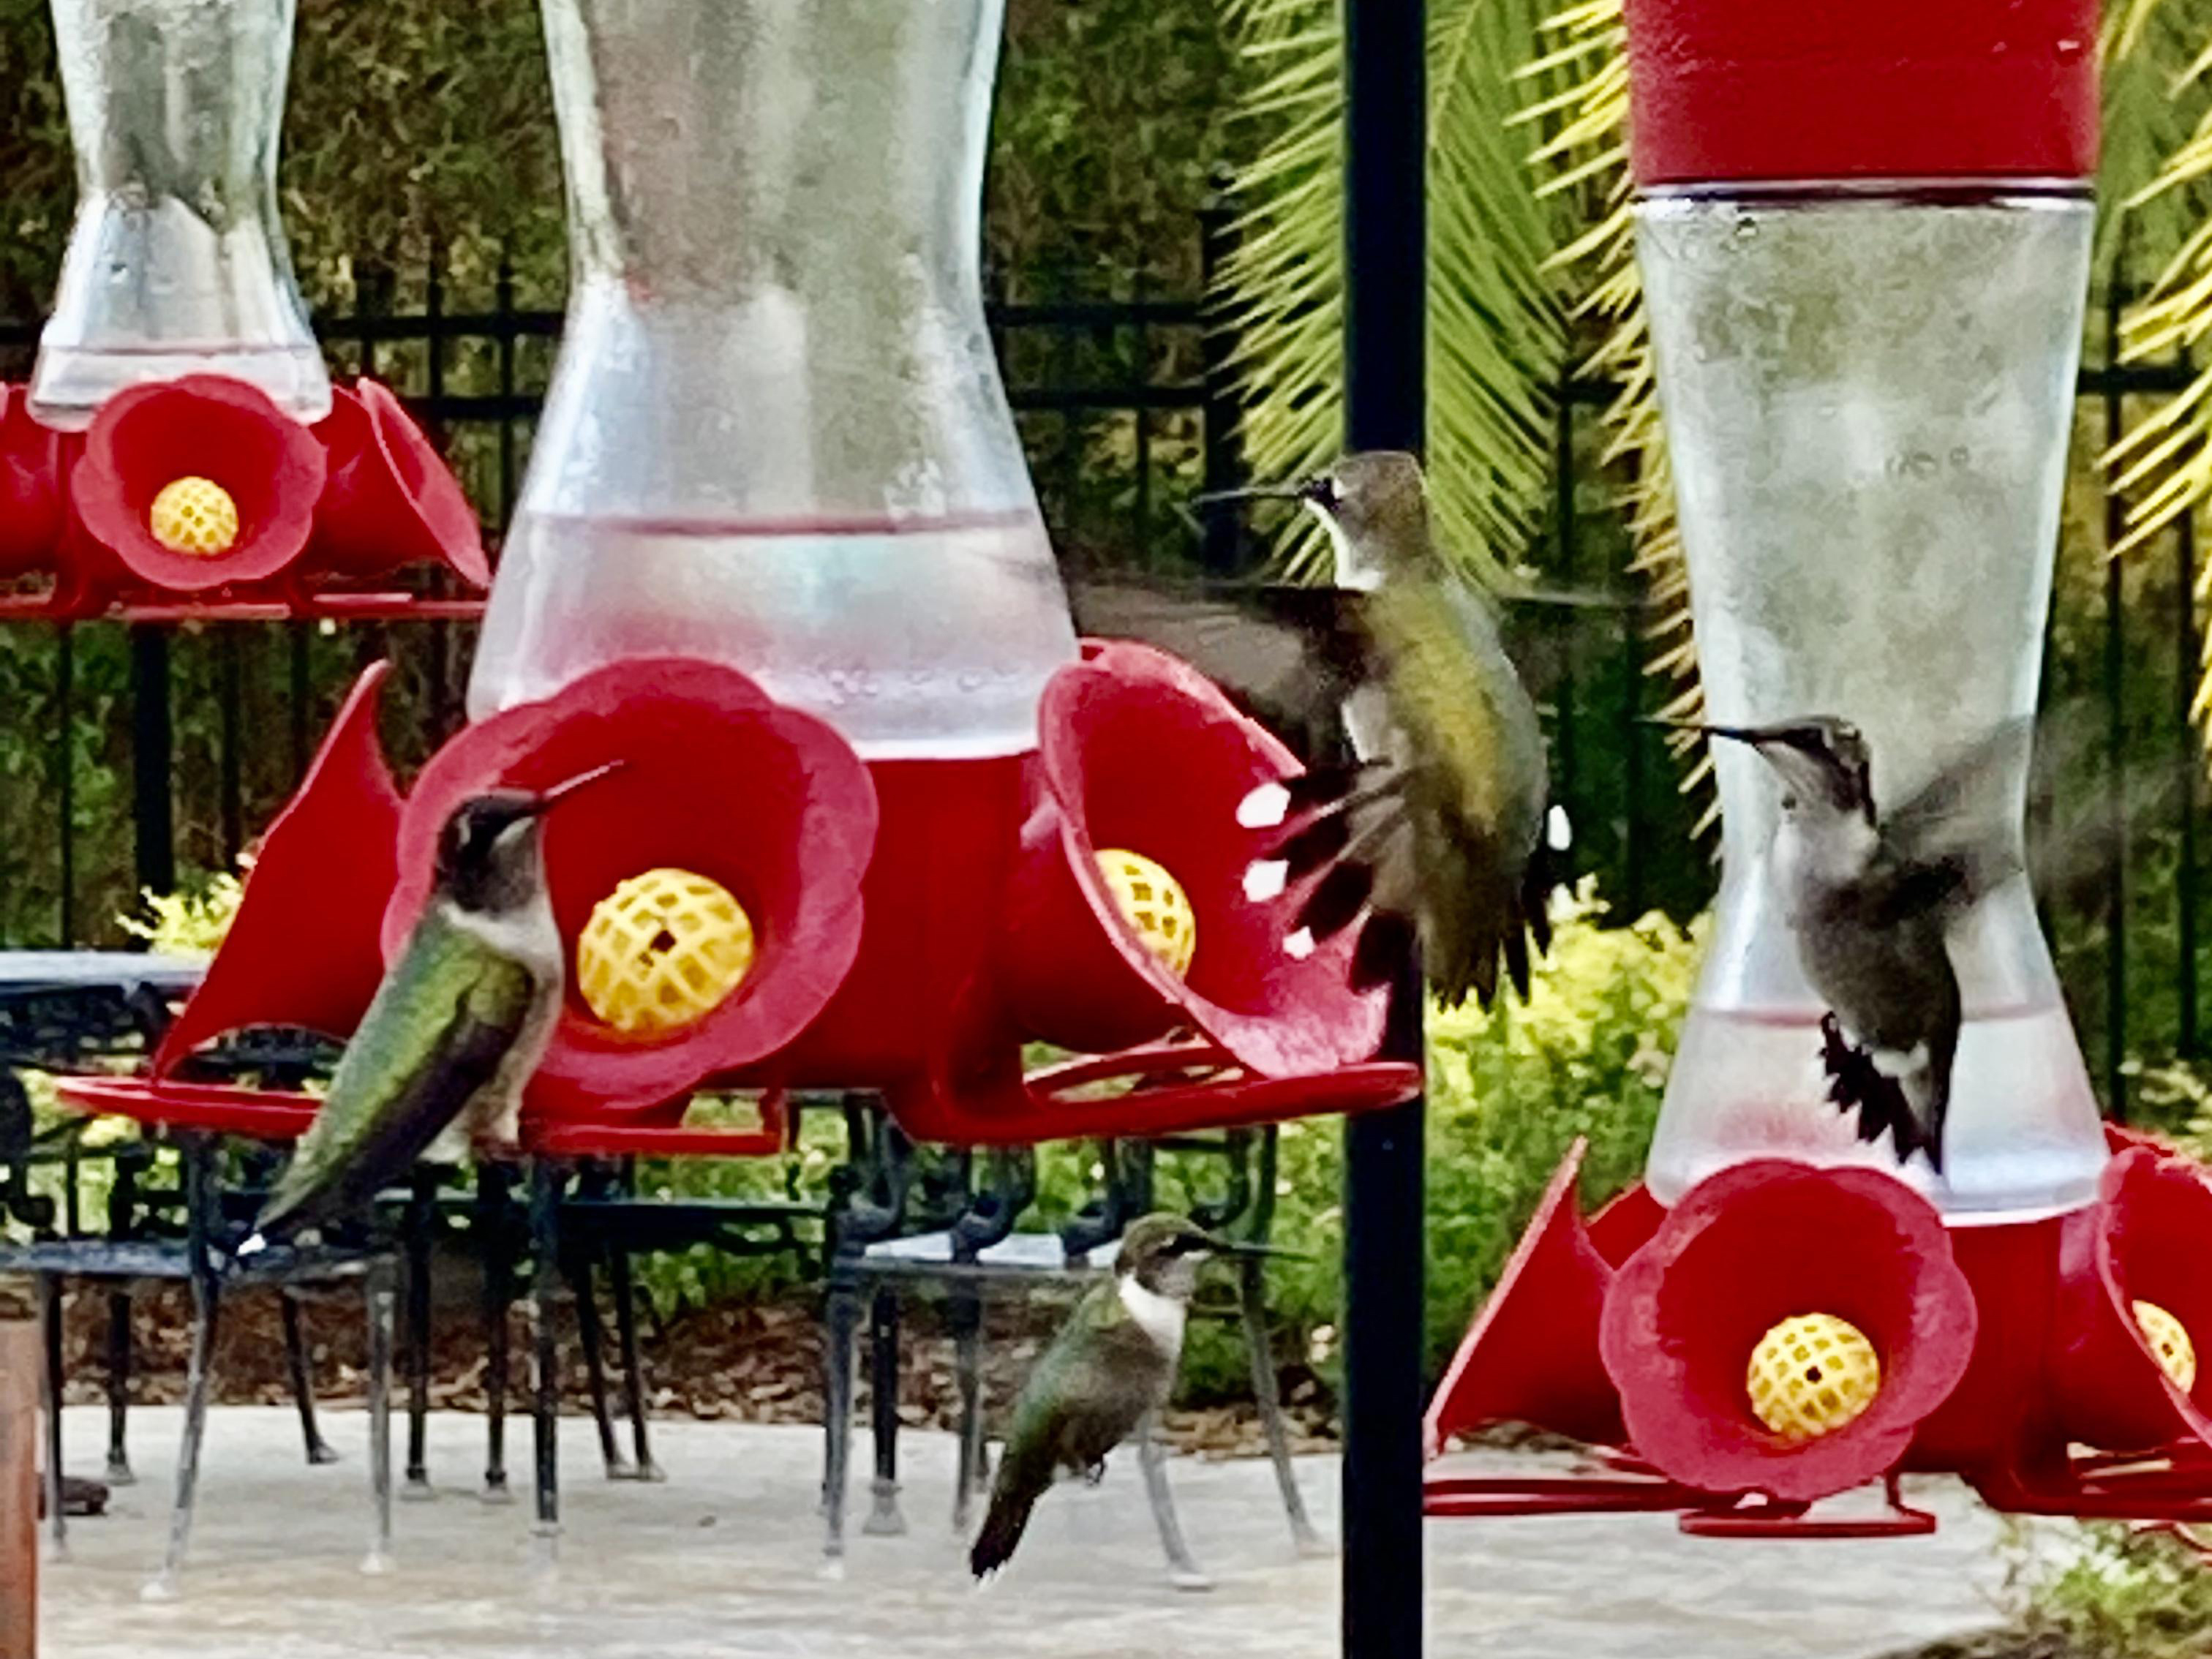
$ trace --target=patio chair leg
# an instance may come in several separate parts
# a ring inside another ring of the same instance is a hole
[[[132,1298],[127,1291],[111,1292],[108,1300],[109,1318],[106,1351],[109,1436],[105,1479],[110,1486],[126,1486],[135,1482],[127,1452],[127,1425],[130,1384],[133,1358]]]
[[[431,1258],[437,1175],[429,1169],[418,1169],[414,1175],[404,1222],[407,1303],[408,1425],[404,1496],[410,1500],[426,1500],[434,1496],[427,1468],[427,1425],[432,1363],[432,1312]]]
[[[392,1562],[392,1509],[391,1387],[397,1297],[390,1267],[380,1262],[371,1267],[365,1285],[368,1333],[368,1395],[372,1533],[369,1549],[362,1565],[363,1573],[376,1575],[389,1571]]]
[[[897,1452],[900,1425],[897,1410],[900,1375],[901,1306],[896,1291],[880,1285],[872,1297],[870,1313],[872,1426],[874,1461],[871,1511],[862,1528],[867,1535],[902,1535],[908,1530],[898,1504]]]
[[[211,1256],[211,1222],[214,1204],[212,1151],[204,1139],[194,1136],[184,1147],[188,1258],[194,1304],[183,1438],[179,1453],[167,1553],[159,1576],[141,1592],[147,1601],[174,1600],[189,1543],[212,1382],[212,1367],[222,1295],[221,1274]]]
[[[507,1317],[513,1294],[507,1216],[511,1187],[510,1174],[504,1165],[487,1164],[479,1167],[475,1218],[477,1247],[483,1258],[483,1319],[486,1345],[487,1456],[483,1497],[487,1502],[511,1502],[505,1458],[505,1428],[510,1363]]]
[[[1206,1591],[1213,1587],[1212,1579],[1195,1564],[1181,1529],[1166,1474],[1166,1458],[1156,1416],[1148,1416],[1139,1431],[1138,1452],[1150,1504],[1169,1564],[1170,1580],[1176,1589]]]
[[[1305,1509],[1291,1459],[1266,1316],[1264,1261],[1248,1255],[1239,1261],[1239,1292],[1255,1393],[1286,1519],[1298,1553],[1313,1557],[1330,1553],[1328,1546],[1315,1528]]]
[[[59,1560],[67,1552],[67,1526],[63,1498],[63,1444],[62,1426],[64,1378],[62,1279],[58,1274],[41,1273],[37,1278],[44,1349],[43,1399],[46,1433],[44,1480],[52,1555]]]
[[[547,1159],[532,1159],[530,1175],[532,1279],[535,1487],[537,1533],[549,1541],[559,1534],[557,1428],[560,1392],[557,1369],[558,1203],[563,1178]]]
[[[947,1310],[955,1337],[957,1382],[961,1401],[957,1487],[953,1516],[954,1531],[964,1536],[968,1528],[975,1496],[982,1489],[983,1429],[981,1403],[982,1301],[979,1292],[955,1291]]]
[[[579,1342],[584,1352],[588,1394],[607,1480],[628,1479],[629,1468],[616,1437],[605,1374],[604,1331],[596,1302],[596,1278],[590,1256],[580,1249],[566,1253],[563,1267],[575,1306]]]
[[[826,1462],[823,1498],[825,1569],[834,1576],[842,1575],[845,1550],[844,1522],[854,1403],[854,1368],[860,1305],[859,1292],[848,1273],[834,1268],[826,1308],[825,1445]]]
[[[629,1252],[617,1243],[610,1251],[610,1272],[615,1303],[618,1346],[632,1433],[634,1460],[628,1476],[635,1480],[654,1482],[665,1480],[665,1472],[653,1461],[648,1437],[645,1384],[637,1334],[635,1289]]]
[[[297,1298],[288,1290],[279,1290],[279,1302],[290,1384],[300,1419],[307,1462],[314,1467],[339,1462],[337,1452],[322,1438],[317,1420],[301,1309]]]

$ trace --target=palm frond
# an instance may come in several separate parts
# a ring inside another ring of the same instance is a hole
[[[2212,327],[2212,8],[2201,0],[2121,0],[2108,14],[2100,43],[2104,58],[2104,188],[2120,210],[2109,216],[2100,239],[2099,268],[2108,283],[2125,284],[2124,260],[2148,265],[2159,273],[2145,295],[2126,309],[2120,344],[2124,362],[2189,352]],[[2131,553],[2212,495],[2212,368],[2206,368],[2186,388],[2160,400],[2103,455],[2107,489],[2124,502],[2124,531],[2112,556]],[[2212,705],[2212,652],[2209,650],[2193,714],[2201,720]],[[2201,606],[2212,600],[2212,570],[2196,595]]]
[[[1668,678],[1674,688],[1663,712],[1681,721],[1700,719],[1704,705],[1669,467],[1636,249],[1627,143],[1629,87],[1621,0],[1581,0],[1540,25],[1540,52],[1521,73],[1528,94],[1516,123],[1539,135],[1528,161],[1542,177],[1541,195],[1588,201],[1596,210],[1581,215],[1579,230],[1554,247],[1547,265],[1574,293],[1573,316],[1599,337],[1577,368],[1582,374],[1612,380],[1615,390],[1602,415],[1609,434],[1604,458],[1610,469],[1626,478],[1621,501],[1635,551],[1632,568],[1644,576],[1654,605],[1648,672]],[[1668,739],[1678,757],[1689,761],[1679,786],[1686,794],[1706,787],[1711,762],[1696,735],[1680,732]],[[1717,817],[1717,802],[1710,799],[1698,829],[1707,828]],[[1542,87],[1545,78],[1563,74],[1569,79],[1564,90]]]
[[[1559,215],[1538,198],[1506,122],[1516,105],[1511,66],[1528,56],[1544,0],[1438,0],[1429,9],[1429,276],[1425,303],[1431,362],[1428,421],[1431,479],[1445,541],[1474,576],[1505,586],[1538,532],[1548,492],[1553,397],[1567,346],[1565,310],[1544,268]],[[1261,77],[1243,112],[1269,129],[1262,156],[1239,180],[1247,207],[1225,281],[1249,405],[1246,434],[1249,465],[1261,477],[1291,477],[1327,463],[1340,447],[1342,418],[1341,35],[1335,0],[1232,0],[1231,26]],[[1326,544],[1301,530],[1282,560],[1292,574],[1310,575],[1319,568]]]

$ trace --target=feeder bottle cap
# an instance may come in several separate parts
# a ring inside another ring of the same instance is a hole
[[[1864,180],[2087,180],[2097,163],[2099,19],[2096,0],[1624,0],[1631,70],[1631,159],[1638,186]]]

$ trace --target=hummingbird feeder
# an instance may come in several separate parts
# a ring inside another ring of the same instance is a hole
[[[2185,1265],[2212,1243],[2212,1187],[2201,1167],[2154,1146],[2111,1152],[2023,874],[1979,894],[1947,939],[1963,1007],[1940,1160],[1862,1133],[1833,1101],[1823,1018],[1771,867],[1781,788],[1758,753],[1731,744],[1714,755],[1723,815],[1723,871],[1713,940],[1683,1030],[1643,1185],[1586,1225],[1574,1210],[1572,1152],[1430,1408],[1429,1450],[1482,1421],[1519,1417],[1606,1447],[1604,1475],[1537,1481],[1431,1478],[1431,1513],[1487,1514],[1631,1508],[1674,1511],[1700,1534],[1914,1533],[1934,1524],[1897,1498],[1900,1473],[1952,1471],[2008,1510],[2160,1519],[2212,1517],[2212,1448],[2194,1353],[2212,1334],[2212,1305]],[[1638,242],[1709,714],[1733,726],[1836,715],[1864,733],[1875,805],[1908,799],[1953,759],[2034,715],[2091,248],[2098,15],[2087,0],[1771,7],[1753,0],[1628,0]],[[1877,1480],[1890,1492],[1887,1517],[1826,1521],[1811,1504]],[[1997,780],[2001,833],[2020,846],[2026,754]]]
[[[427,439],[381,386],[333,389],[295,281],[277,209],[275,173],[294,21],[294,0],[178,5],[172,0],[51,0],[82,195],[29,386],[7,389],[0,415],[0,617],[79,620],[117,612],[132,620],[276,619],[310,616],[474,617],[480,600],[434,599],[380,582],[401,565],[439,562],[478,594],[489,580],[474,513]]]
[[[1418,1067],[1375,1063],[1385,999],[1347,984],[1349,939],[1300,950],[1283,900],[1248,900],[1241,878],[1262,842],[1235,813],[1251,787],[1294,773],[1296,760],[1194,669],[1144,647],[1077,641],[982,314],[978,222],[999,0],[823,0],[814,5],[545,0],[576,271],[555,375],[487,611],[468,696],[472,720],[416,778],[380,858],[381,927],[359,926],[368,887],[350,886],[313,962],[240,961],[274,948],[263,919],[299,844],[270,842],[200,996],[220,1010],[185,1022],[193,1043],[296,1005],[318,974],[350,988],[397,952],[429,893],[437,832],[459,800],[496,785],[531,787],[618,757],[625,768],[545,826],[554,913],[578,973],[531,1097],[525,1139],[570,1146],[590,1130],[676,1133],[697,1089],[872,1088],[912,1136],[970,1146],[1164,1133],[1393,1104],[1418,1090]],[[368,388],[325,422],[332,498],[361,496],[356,462],[393,411]],[[291,812],[356,789],[359,768],[318,767]],[[318,518],[303,557],[345,563],[362,550]],[[445,507],[416,492],[417,545],[439,548]],[[374,746],[362,687],[334,744]],[[1025,1073],[1024,1047],[1040,1041],[1077,1058]],[[415,450],[386,445],[404,482]]]

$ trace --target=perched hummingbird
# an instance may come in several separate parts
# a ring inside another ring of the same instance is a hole
[[[1352,974],[1361,988],[1383,981],[1417,939],[1431,989],[1448,1005],[1495,994],[1500,965],[1525,995],[1532,936],[1539,952],[1548,946],[1547,771],[1537,710],[1505,649],[1492,597],[1460,576],[1437,544],[1419,463],[1404,452],[1349,453],[1316,478],[1212,496],[1296,499],[1321,520],[1336,551],[1334,588],[1273,587],[1176,594],[1136,584],[1070,582],[1070,599],[1081,632],[1139,639],[1182,657],[1237,694],[1269,723],[1314,732],[1342,723],[1357,757],[1256,791],[1238,814],[1248,828],[1282,830],[1247,879],[1255,899],[1305,884],[1293,927],[1321,942],[1360,922]]]
[[[1943,1131],[1962,1017],[1960,985],[1948,949],[1949,929],[1977,900],[2024,866],[2018,839],[1988,792],[2004,766],[2025,763],[2028,723],[2009,723],[1956,758],[1897,807],[1878,811],[1872,788],[1870,750],[1856,726],[1836,717],[1819,714],[1758,726],[1699,726],[1706,734],[1753,745],[1782,781],[1781,812],[1771,851],[1771,871],[1808,982],[1830,1011],[1824,1023],[1825,1055],[1839,1107],[1857,1110],[1861,1139],[1890,1134],[1900,1164],[1921,1150],[1939,1174],[1943,1167]]]
[[[1179,1216],[1157,1212],[1134,1221],[1125,1232],[1110,1280],[1092,1285],[1037,1362],[1018,1398],[994,1482],[988,1514],[969,1554],[971,1571],[980,1579],[999,1570],[1013,1554],[1037,1501],[1063,1471],[1097,1480],[1108,1454],[1166,1401],[1179,1366],[1188,1310],[1199,1267],[1208,1256],[1234,1248]]]
[[[594,769],[544,792],[497,790],[462,801],[441,828],[432,896],[340,1060],[329,1092],[264,1206],[240,1256],[358,1213],[459,1125],[483,1149],[509,1151],[516,1145],[521,1092],[549,1044],[564,988],[563,954],[548,893],[541,830],[546,812],[577,791],[618,769],[618,763]]]

